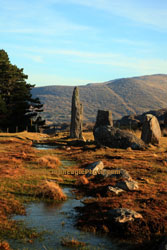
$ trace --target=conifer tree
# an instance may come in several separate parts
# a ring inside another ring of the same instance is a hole
[[[23,69],[18,68],[16,65],[11,64],[8,55],[4,50],[0,50],[0,127],[2,130],[7,128],[7,127],[13,130],[17,126],[20,130],[24,130],[27,126],[31,126],[36,124],[40,125],[44,124],[44,120],[38,118],[39,112],[43,112],[42,108],[43,106],[40,102],[39,98],[32,98],[31,90],[36,85],[32,85],[26,82],[28,76],[23,73]]]

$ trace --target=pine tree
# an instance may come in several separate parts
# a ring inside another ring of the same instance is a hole
[[[42,108],[43,106],[40,102],[39,98],[32,98],[31,90],[36,85],[32,85],[26,82],[28,76],[23,73],[23,68],[19,69],[16,65],[11,65],[8,55],[4,50],[0,50],[0,128],[3,129],[9,128],[13,130],[17,126],[20,130],[24,130],[27,126],[31,126],[36,124],[40,125],[44,124],[44,121],[38,117],[39,112],[43,112]]]

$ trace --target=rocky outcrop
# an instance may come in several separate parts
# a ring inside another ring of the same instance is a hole
[[[133,149],[139,149],[137,150],[144,149],[145,147],[145,145],[143,141],[135,136],[135,135],[129,132],[116,128],[109,126],[100,126],[96,128],[95,128],[93,132],[94,132],[94,137],[97,144],[107,146],[113,148],[120,148],[125,149],[129,147],[130,147]]]
[[[70,133],[70,137],[73,138],[77,138],[82,139],[82,129],[83,111],[83,107],[81,103],[80,102],[79,95],[79,91],[78,87],[75,87],[73,93],[72,100],[71,117]]]
[[[108,126],[113,126],[112,113],[111,111],[99,110],[98,111],[96,119],[95,128],[101,126],[110,125]]]
[[[159,124],[159,123],[156,117],[151,114],[147,114],[145,117],[145,120],[143,124],[141,138],[146,144],[148,144],[150,143],[154,145],[158,145],[159,143],[159,141],[161,137],[161,130]]]
[[[134,221],[136,219],[141,219],[143,218],[141,214],[129,209],[125,208],[116,208],[118,209],[113,209],[109,211],[109,214],[110,218],[116,222],[120,223],[124,223],[130,221]]]

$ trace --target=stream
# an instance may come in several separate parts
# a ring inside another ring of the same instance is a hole
[[[57,250],[61,249],[68,250],[73,248],[62,246],[61,243],[62,238],[73,239],[86,243],[86,247],[79,247],[76,249],[107,250],[116,250],[127,249],[125,248],[120,248],[117,243],[112,241],[108,236],[103,236],[88,232],[83,232],[77,229],[74,225],[75,225],[77,212],[74,207],[83,206],[82,200],[76,199],[75,194],[71,191],[75,188],[69,187],[62,187],[63,191],[67,194],[68,198],[65,202],[57,203],[36,202],[25,204],[26,210],[26,216],[14,216],[13,219],[21,221],[29,228],[35,228],[39,232],[46,231],[42,237],[42,239],[36,239],[31,243],[24,242],[13,240],[8,240],[14,250]],[[63,165],[70,165],[73,164],[69,161],[63,161]],[[41,149],[48,149],[48,147],[41,146]]]

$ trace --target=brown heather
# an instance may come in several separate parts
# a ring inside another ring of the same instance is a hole
[[[41,157],[38,159],[39,166],[47,167],[49,168],[53,168],[53,169],[58,167],[61,163],[59,159],[55,156],[50,155],[46,155]]]
[[[83,230],[103,232],[109,231],[109,235],[113,231],[112,226],[108,220],[107,213],[110,209],[121,207],[129,208],[142,214],[143,218],[142,222],[130,222],[114,231],[118,237],[127,237],[132,239],[136,244],[136,249],[143,249],[143,250],[156,248],[157,241],[163,234],[167,233],[167,203],[166,199],[167,191],[167,166],[166,162],[167,144],[167,137],[162,137],[158,147],[150,146],[145,150],[141,151],[137,150],[129,150],[106,148],[98,148],[93,144],[88,144],[84,146],[71,146],[69,151],[65,149],[68,147],[67,143],[71,139],[67,139],[68,133],[61,133],[56,137],[48,138],[48,142],[62,143],[63,147],[52,150],[40,151],[31,147],[31,143],[26,140],[28,133],[25,137],[19,134],[10,140],[9,134],[7,143],[6,138],[0,137],[0,240],[4,240],[2,232],[11,233],[14,238],[20,232],[16,222],[10,219],[11,214],[24,214],[24,210],[23,203],[27,196],[31,200],[37,197],[42,197],[50,199],[63,200],[66,198],[61,189],[55,182],[45,181],[50,179],[54,180],[59,179],[65,183],[68,181],[74,184],[78,182],[82,184],[77,186],[78,190],[78,195],[82,193],[83,196],[93,196],[85,201],[85,205],[78,209],[78,221],[77,226]],[[108,178],[104,179],[97,176],[91,176],[87,178],[79,176],[56,176],[54,170],[40,165],[39,159],[49,155],[54,156],[59,155],[66,159],[76,161],[77,165],[72,167],[75,169],[85,168],[86,165],[99,160],[103,161],[105,167],[111,170],[117,168],[122,168],[128,171],[131,176],[139,185],[139,191],[129,192],[124,192],[117,196],[110,192],[105,188],[109,185],[115,185],[116,180]],[[86,133],[86,139],[92,139],[92,133]],[[29,235],[29,239],[36,237]],[[136,135],[140,137],[139,130]],[[30,133],[30,137],[36,137]],[[86,181],[84,180],[88,180],[87,184],[83,185]]]
[[[52,181],[46,181],[42,183],[40,183],[42,184],[37,187],[36,195],[42,198],[44,198],[57,201],[62,201],[67,199],[67,197],[63,192],[59,185],[56,183]]]

